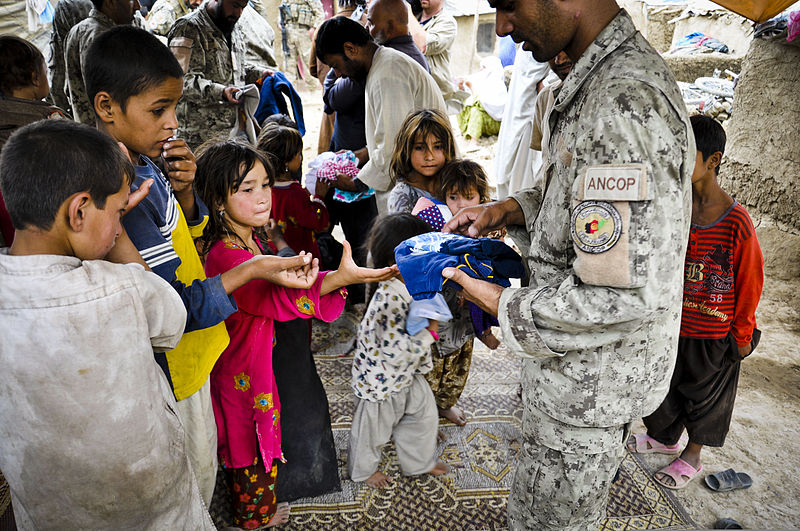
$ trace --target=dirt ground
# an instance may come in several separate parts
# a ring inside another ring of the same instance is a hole
[[[750,529],[800,529],[800,475],[796,472],[800,466],[800,451],[795,451],[793,446],[800,435],[800,325],[799,308],[790,307],[792,298],[800,289],[800,281],[792,283],[767,277],[757,317],[759,328],[764,332],[759,347],[742,365],[737,401],[729,434],[725,446],[719,449],[708,448],[702,453],[703,475],[729,468],[748,473],[754,480],[751,489],[722,494],[711,492],[699,477],[681,491],[676,491],[677,497],[700,528],[712,528],[717,518],[732,517]],[[304,140],[304,160],[306,164],[316,156],[318,134],[322,110],[320,90],[312,91],[301,91],[307,131]],[[496,137],[487,138],[471,143],[462,138],[452,118],[461,156],[481,163],[492,181],[494,177],[493,156]],[[654,471],[670,463],[670,456],[652,455],[645,459]],[[645,431],[639,421],[633,431]]]

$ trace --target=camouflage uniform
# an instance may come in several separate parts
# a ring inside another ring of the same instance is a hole
[[[49,82],[51,87],[51,97],[56,106],[72,114],[66,86],[65,41],[71,29],[77,24],[88,17],[93,5],[90,0],[60,0],[55,6],[54,16],[50,42],[50,54],[48,64],[50,76]]]
[[[268,68],[273,68],[277,67],[277,63],[274,53],[274,47],[275,31],[263,16],[254,8],[249,5],[244,9],[240,18],[237,24],[241,29],[245,37],[246,43],[246,52],[245,61],[250,64],[256,66],[262,71]]]
[[[66,85],[73,117],[77,122],[94,125],[95,121],[95,115],[93,105],[89,100],[82,74],[82,64],[89,47],[96,37],[103,32],[115,26],[115,22],[103,13],[93,8],[86,19],[80,22],[71,29],[67,37],[65,49],[66,75]]]
[[[289,47],[291,64],[289,71],[294,74],[295,81],[301,79],[297,65],[300,59],[307,76],[307,83],[313,84],[317,81],[310,75],[309,62],[312,41],[309,35],[309,30],[317,27],[324,19],[324,11],[320,0],[287,0],[283,2],[290,7],[291,17],[285,21],[286,26],[287,42]]]
[[[245,63],[245,37],[238,23],[234,26],[230,39],[230,47],[225,36],[212,20],[204,4],[192,13],[176,21],[168,35],[169,46],[184,70],[184,91],[177,108],[179,126],[178,135],[186,140],[190,147],[195,149],[206,140],[219,135],[227,136],[235,122],[237,107],[224,99],[223,90],[228,86],[242,87],[247,83],[254,83],[263,72],[256,67]]]
[[[189,4],[188,0],[157,0],[153,5],[147,16],[147,21],[153,33],[166,37],[175,21],[179,18],[192,12],[193,10]]]
[[[523,443],[509,501],[509,524],[511,529],[597,529],[602,519],[610,483],[624,453],[624,443],[631,421],[654,411],[666,395],[675,361],[680,322],[683,263],[690,221],[691,179],[696,147],[682,98],[668,67],[636,29],[623,9],[580,57],[558,93],[549,122],[551,130],[543,182],[511,196],[521,205],[526,227],[511,227],[510,233],[524,251],[531,272],[530,287],[503,290],[498,317],[508,349],[523,356]]]

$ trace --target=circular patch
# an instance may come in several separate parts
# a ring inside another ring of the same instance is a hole
[[[617,209],[611,203],[600,201],[586,201],[580,203],[573,211],[571,219],[571,229],[573,241],[579,249],[587,253],[596,254],[608,251],[619,241],[622,230],[622,219]]]

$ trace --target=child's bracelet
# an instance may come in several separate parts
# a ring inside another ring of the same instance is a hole
[[[437,341],[439,340],[439,336],[438,333],[432,330],[429,330],[430,333],[436,342]]]

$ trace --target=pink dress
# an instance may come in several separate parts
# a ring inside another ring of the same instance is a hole
[[[321,282],[326,272],[321,272],[315,284],[307,290],[285,288],[262,280],[253,280],[232,293],[239,309],[224,322],[230,337],[230,344],[220,357],[211,373],[211,396],[218,429],[218,456],[224,467],[240,468],[252,465],[256,457],[260,454],[266,467],[276,458],[283,459],[280,443],[280,404],[272,366],[273,320],[285,321],[300,318],[316,317],[327,322],[335,320],[343,310],[347,293],[344,288],[320,297]],[[220,241],[212,247],[206,259],[205,270],[208,277],[223,273],[252,258],[253,254],[248,251]]]

